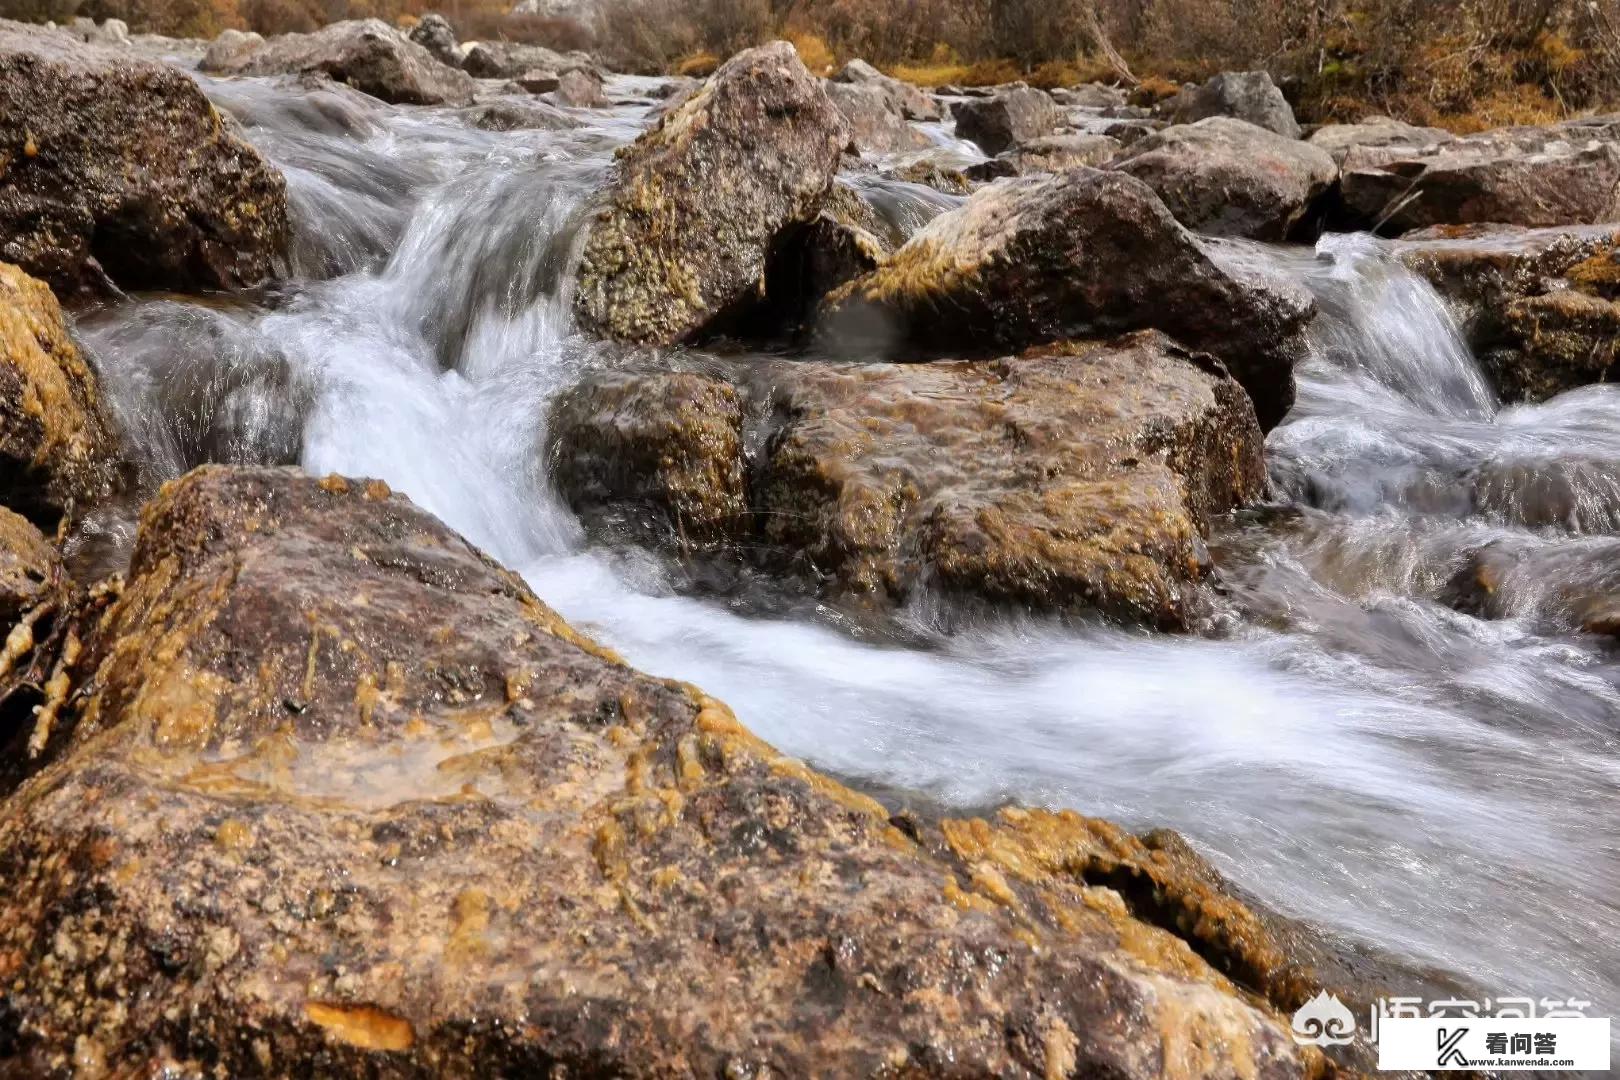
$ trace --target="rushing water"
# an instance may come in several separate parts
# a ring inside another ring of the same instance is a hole
[[[298,232],[293,280],[252,296],[213,300],[144,297],[83,317],[78,331],[97,361],[151,483],[205,460],[300,463],[312,472],[380,476],[524,574],[544,599],[647,670],[700,683],[774,744],[851,779],[969,809],[1008,800],[1076,808],[1135,826],[1175,826],[1262,900],[1352,942],[1373,942],[1413,965],[1451,971],[1493,992],[1588,998],[1610,1014],[1620,1007],[1619,656],[1603,639],[1573,633],[1564,596],[1620,529],[1620,390],[1594,386],[1541,406],[1500,409],[1437,298],[1367,237],[1330,237],[1315,251],[1248,251],[1307,282],[1323,305],[1295,411],[1269,442],[1278,508],[1230,523],[1215,539],[1226,589],[1215,634],[1184,639],[1013,618],[899,646],[866,643],[811,613],[767,618],[676,593],[654,559],[592,550],[547,483],[542,447],[548,400],[591,365],[615,363],[623,351],[584,341],[570,327],[567,273],[582,206],[619,145],[646,123],[648,100],[584,114],[578,130],[484,132],[455,110],[395,109],[349,92],[268,80],[205,81],[205,88],[289,178]],[[1507,619],[1477,619],[1439,601],[1470,553],[1492,542],[1543,555],[1503,582]],[[956,202],[928,189],[867,176],[857,186],[904,233]],[[647,81],[618,78],[609,88],[621,100],[648,93]],[[127,544],[128,522],[109,514],[102,532]]]

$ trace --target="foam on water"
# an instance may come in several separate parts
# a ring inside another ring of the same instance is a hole
[[[1269,440],[1276,489],[1295,512],[1232,527],[1216,538],[1230,593],[1218,638],[1172,638],[1011,618],[905,648],[864,643],[813,617],[763,619],[671,592],[652,560],[592,551],[547,482],[543,446],[547,402],[589,365],[614,363],[616,352],[575,336],[568,314],[567,269],[581,212],[615,145],[634,134],[644,109],[629,106],[589,116],[580,131],[487,133],[447,110],[401,110],[361,101],[358,119],[296,85],[242,79],[207,85],[291,178],[300,239],[299,282],[275,295],[223,306],[150,297],[100,314],[80,326],[153,481],[207,459],[299,461],[312,472],[380,476],[524,574],[546,601],[645,669],[704,685],[777,746],[845,776],[969,809],[1011,799],[1180,829],[1245,886],[1286,913],[1478,980],[1492,991],[1583,997],[1620,1009],[1620,822],[1613,813],[1620,678],[1613,652],[1533,614],[1488,623],[1435,601],[1470,552],[1505,537],[1556,545],[1569,533],[1620,530],[1620,395],[1598,386],[1541,406],[1500,410],[1436,296],[1366,238],[1332,238],[1317,252],[1251,252],[1308,283],[1324,308],[1294,414]],[[868,177],[860,183],[900,229],[913,229],[954,202],[927,190]]]

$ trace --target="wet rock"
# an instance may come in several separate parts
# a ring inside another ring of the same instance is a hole
[[[917,121],[936,121],[942,119],[943,111],[933,97],[916,86],[886,75],[864,60],[854,59],[845,64],[833,78],[833,82],[877,88],[906,119]]]
[[[1500,395],[1507,401],[1541,401],[1575,387],[1617,378],[1615,337],[1620,325],[1620,229],[1605,226],[1561,229],[1525,229],[1508,226],[1438,227],[1413,233],[1392,245],[1400,261],[1430,281],[1442,296]]]
[[[322,74],[390,103],[425,105],[466,105],[473,100],[474,84],[467,74],[439,61],[432,53],[379,19],[336,22],[310,34],[294,33],[280,35],[211,63],[206,58],[201,70],[227,75]]]
[[[1216,116],[1192,124],[1175,126],[1140,140],[1109,166],[1139,178],[1156,192],[1179,221],[1191,229],[1209,235],[1283,241],[1310,219],[1318,201],[1331,189],[1338,171],[1330,154],[1320,149],[1235,118]]]
[[[950,195],[969,195],[974,189],[974,185],[964,171],[952,165],[928,158],[922,158],[886,169],[885,175],[902,182],[919,184]]]
[[[1346,225],[1397,234],[1434,225],[1492,223],[1540,227],[1620,221],[1620,148],[1609,133],[1563,125],[1544,128],[1506,129],[1429,145],[1397,156],[1384,148],[1352,149],[1343,156],[1341,186]]]
[[[554,100],[561,105],[580,108],[598,108],[608,106],[608,101],[603,92],[603,78],[589,68],[575,67],[563,72],[557,79],[557,85],[552,92]]]
[[[25,615],[50,596],[53,582],[61,576],[62,569],[55,549],[40,531],[26,519],[0,506],[0,657],[5,653],[4,644],[10,632]]]
[[[232,28],[226,28],[209,45],[203,56],[199,66],[203,71],[217,71],[226,69],[262,45],[265,39],[257,32],[246,32]]]
[[[513,79],[510,85],[524,92],[534,94],[548,93],[558,90],[562,80],[555,72],[545,69],[529,69]]]
[[[138,58],[125,51],[80,44],[65,35],[0,19],[0,201],[0,257],[47,281],[61,295],[107,291],[109,279],[122,289],[233,289],[271,276],[286,248],[289,230],[284,179],[228,127],[189,77],[168,65]]]
[[[558,107],[542,101],[504,99],[470,111],[470,122],[481,130],[508,131],[528,129],[545,130],[563,130],[580,127],[582,122]]]
[[[115,18],[107,18],[98,26],[93,20],[83,17],[76,17],[67,29],[73,36],[86,43],[110,46],[126,46],[130,44],[130,38],[128,26],[123,20]]]
[[[1070,126],[1075,133],[1113,138],[1123,146],[1128,146],[1169,126],[1164,120],[1098,116],[1071,116]]]
[[[667,344],[691,338],[730,310],[758,300],[770,249],[780,233],[812,220],[831,187],[849,132],[836,108],[787,43],[779,42],[738,53],[712,76],[701,90],[619,154],[613,181],[587,230],[575,299],[575,314],[584,329],[620,341]]]
[[[813,328],[815,314],[822,299],[834,290],[880,266],[893,250],[889,238],[892,231],[865,200],[847,184],[836,183],[814,220],[782,237],[767,264],[764,300],[737,323],[735,334],[750,339],[800,338]]]
[[[81,662],[78,696],[47,739],[49,764],[0,807],[0,951],[8,963],[6,1068],[30,1076],[67,1076],[88,1057],[114,1075],[164,1070],[179,1051],[223,1075],[353,1073],[463,1077],[550,1072],[628,1075],[968,1075],[1255,1078],[1323,1075],[1324,1059],[1292,1042],[1285,1019],[1201,959],[1254,955],[1238,905],[1181,876],[1167,846],[1070,813],[1006,809],[987,821],[904,818],[777,753],[696,688],[639,674],[569,628],[512,576],[381,484],[210,466],[170,486],[145,513],[127,587]]]
[[[683,553],[743,542],[749,525],[742,450],[743,414],[736,390],[728,383],[695,373],[665,372],[646,374],[610,372],[594,374],[558,401],[551,418],[553,474],[560,492],[592,533],[674,545]]]
[[[979,191],[959,209],[935,218],[877,270],[831,294],[823,306],[822,331],[826,343],[842,355],[890,358],[1013,351],[1044,342],[1151,327],[1162,329],[1188,346],[1220,355],[1253,399],[1263,427],[1273,427],[1293,401],[1292,364],[1300,352],[1299,331],[1314,313],[1314,302],[1301,288],[1243,263],[1243,252],[1193,237],[1144,183],[1124,174],[1081,169],[1048,177],[1004,180]]]
[[[1460,610],[1486,619],[1527,619],[1546,633],[1582,632],[1620,636],[1620,541],[1609,536],[1551,541],[1528,538],[1496,541],[1474,552],[1442,592],[1442,599]]]
[[[1176,124],[1189,124],[1211,117],[1232,117],[1266,129],[1286,138],[1299,139],[1301,130],[1283,94],[1266,71],[1222,72],[1198,86],[1186,88],[1160,106],[1160,113]]]
[[[1040,137],[1020,144],[985,162],[970,166],[965,172],[972,180],[985,181],[1003,177],[1056,172],[1087,166],[1102,166],[1120,153],[1121,143],[1110,136],[1084,133],[1070,133]]]
[[[956,135],[973,142],[987,155],[995,156],[1021,143],[1055,133],[1064,121],[1063,112],[1046,92],[1024,86],[1018,86],[998,92],[989,98],[959,102],[953,107]]]
[[[454,30],[448,20],[438,13],[429,13],[422,16],[410,32],[409,39],[426,50],[440,62],[452,67],[460,66],[458,43]]]
[[[1063,344],[992,362],[862,366],[798,363],[775,369],[775,413],[788,419],[771,441],[756,496],[766,542],[833,601],[856,608],[906,603],[931,592],[960,602],[1014,605],[1038,612],[1097,612],[1122,621],[1184,631],[1200,610],[1197,584],[1212,570],[1202,539],[1212,516],[1256,498],[1265,487],[1260,431],[1242,389],[1216,365],[1150,331],[1109,344]]]
[[[896,100],[882,87],[868,84],[829,82],[825,85],[828,95],[843,116],[850,129],[854,146],[862,154],[886,154],[927,147],[930,143],[926,135],[910,125]]]
[[[68,336],[57,301],[47,286],[8,264],[0,263],[0,503],[51,529],[71,502],[82,508],[111,491],[118,448],[103,413],[95,376]]]

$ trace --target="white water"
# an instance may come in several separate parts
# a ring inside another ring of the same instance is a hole
[[[451,111],[391,109],[355,96],[246,80],[206,84],[290,178],[300,230],[297,281],[255,301],[214,305],[149,297],[87,318],[80,327],[155,481],[206,459],[301,462],[311,472],[380,476],[524,574],[544,600],[647,670],[700,683],[776,745],[847,777],[973,809],[1008,799],[1075,808],[1133,825],[1179,828],[1237,881],[1281,911],[1504,993],[1579,997],[1620,1008],[1620,821],[1612,809],[1619,778],[1620,670],[1613,647],[1569,632],[1535,580],[1514,619],[1482,622],[1434,600],[1468,551],[1495,539],[1557,547],[1573,535],[1620,531],[1620,391],[1593,387],[1539,407],[1500,411],[1434,295],[1363,238],[1333,238],[1318,252],[1254,252],[1308,281],[1325,307],[1296,411],[1268,448],[1278,493],[1297,513],[1232,526],[1215,540],[1230,593],[1217,636],[1178,639],[1009,618],[905,649],[864,643],[825,620],[750,617],[672,592],[653,560],[590,550],[547,482],[542,448],[547,402],[590,364],[612,364],[619,354],[573,334],[565,291],[572,227],[613,146],[639,130],[643,106],[596,114],[581,131],[482,133]],[[905,229],[952,204],[927,189],[867,179],[861,185]],[[644,91],[643,81],[615,80],[618,94]]]

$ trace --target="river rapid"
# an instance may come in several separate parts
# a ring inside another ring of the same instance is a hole
[[[289,181],[297,238],[290,280],[242,298],[140,297],[80,315],[76,331],[97,363],[148,486],[205,461],[298,463],[311,472],[381,477],[523,575],[563,615],[649,672],[690,680],[731,704],[743,722],[786,751],[885,795],[977,810],[1009,800],[1076,809],[1133,827],[1173,826],[1262,903],[1332,934],[1347,950],[1373,945],[1412,969],[1449,973],[1480,992],[1591,1000],[1595,1016],[1620,1012],[1620,651],[1610,639],[1575,633],[1559,612],[1567,564],[1620,534],[1620,387],[1586,387],[1539,406],[1500,407],[1437,296],[1369,236],[1329,236],[1315,248],[1246,250],[1308,284],[1323,307],[1293,413],[1267,441],[1276,504],[1222,524],[1212,542],[1223,576],[1211,632],[1185,638],[1004,617],[938,629],[927,611],[910,612],[904,641],[871,639],[810,607],[768,611],[725,595],[692,596],[652,557],[592,548],[546,478],[546,405],[590,366],[624,363],[625,350],[587,341],[572,328],[567,283],[580,214],[619,146],[647,124],[653,80],[610,79],[611,109],[578,112],[579,129],[491,132],[470,125],[471,110],[394,108],[349,91],[278,79],[198,80]],[[1547,555],[1504,584],[1508,618],[1480,620],[1440,601],[1470,552],[1499,540]],[[855,184],[904,233],[960,200],[871,174]],[[132,515],[113,510],[89,523],[80,557],[116,560],[130,542]],[[936,127],[941,152],[975,156]]]

